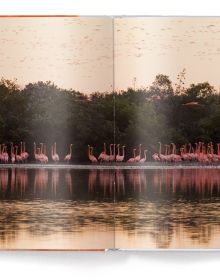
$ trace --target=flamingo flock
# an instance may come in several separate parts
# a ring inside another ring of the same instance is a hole
[[[0,144],[0,162],[5,164],[11,161],[11,163],[16,163],[14,162],[21,163],[25,163],[29,157],[29,155],[26,151],[25,144],[25,142],[20,142],[20,145],[14,145],[12,142],[10,145],[10,155],[8,152],[7,147],[8,149],[7,145],[3,144]]]
[[[203,142],[199,142],[192,145],[191,143],[182,145],[178,150],[175,143],[167,144],[163,144],[159,141],[159,147],[158,152],[152,154],[152,158],[155,162],[172,163],[185,162],[214,163],[220,163],[220,143],[217,144],[216,149],[211,141],[207,145]],[[125,145],[117,144],[111,144],[107,147],[106,143],[104,143],[102,152],[96,157],[94,154],[94,147],[88,144],[88,151],[87,153],[89,161],[93,164],[102,163],[119,163],[126,162],[130,164],[143,163],[147,162],[147,149],[142,150],[142,143],[132,149],[132,156],[125,160]],[[21,142],[16,145],[10,142],[10,151],[6,144],[0,144],[0,163],[26,163],[29,157],[29,153],[26,150],[25,142]],[[45,143],[40,143],[38,146],[34,141],[33,147],[34,157],[37,163],[46,164],[51,160],[57,165],[60,161],[60,157],[57,151],[56,141],[51,147],[51,155],[50,160],[47,151],[47,147]],[[72,154],[73,144],[70,144],[68,154],[62,159],[69,164],[72,158]]]
[[[88,146],[88,156],[89,160],[93,163],[99,163],[97,162],[104,163],[110,163],[115,162],[120,163],[124,161],[125,159],[125,145],[123,145],[120,148],[121,144],[117,144],[117,153],[116,150],[116,144],[110,144],[109,147],[109,155],[107,152],[106,143],[104,143],[103,150],[98,157],[98,158],[95,157],[93,153],[93,147],[89,145]],[[140,144],[138,150],[138,155],[136,155],[136,149],[133,149],[133,157],[132,157],[126,161],[129,163],[139,163],[137,162],[144,163],[146,160],[147,162],[147,150],[144,150],[144,157],[142,157],[142,144]]]
[[[216,153],[212,142],[206,144],[203,142],[199,142],[192,145],[191,143],[182,145],[178,150],[175,143],[167,144],[163,144],[159,141],[159,149],[157,153],[152,154],[152,159],[156,162],[170,163],[187,162],[211,163],[215,163],[220,162],[220,143],[217,144]],[[109,154],[107,151],[106,143],[104,143],[103,150],[97,158],[95,156],[93,153],[93,147],[88,146],[88,156],[89,160],[93,163],[109,163],[114,162],[118,163],[125,162],[132,164],[139,163],[143,163],[147,162],[147,152],[146,148],[142,153],[142,144],[139,144],[138,148],[133,148],[132,155],[126,162],[125,157],[125,145],[121,146],[120,144],[109,144]]]
[[[27,163],[29,156],[28,152],[26,150],[25,142],[20,142],[20,144],[15,146],[12,142],[10,145],[10,152],[8,152],[8,146],[4,144],[0,144],[0,162],[5,164],[10,163],[14,164],[15,163]],[[46,164],[50,161],[49,160],[47,153],[47,147],[45,143],[40,143],[40,144],[39,148],[34,141],[33,147],[34,157],[37,163]],[[51,150],[51,157],[52,161],[56,164],[59,162],[60,158],[57,152],[56,142],[52,145]],[[70,144],[69,149],[69,153],[64,157],[64,161],[65,161],[69,164],[70,161],[72,157],[72,144]]]
[[[163,154],[162,150],[163,146],[161,142],[159,142],[159,149],[158,153],[153,153],[152,157],[155,161],[170,162],[190,162],[211,163],[220,162],[220,143],[217,144],[217,152],[214,151],[214,146],[212,142],[211,142],[206,145],[202,142],[195,143],[194,147],[191,143],[182,145],[179,150],[179,152],[177,151],[176,144],[172,143],[170,145],[164,144],[165,150]]]

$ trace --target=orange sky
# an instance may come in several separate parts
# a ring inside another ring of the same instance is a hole
[[[169,75],[174,85],[178,73],[186,67],[186,84],[188,84],[208,81],[213,85],[218,88],[220,84],[220,18],[202,17],[137,17],[131,18],[119,18],[115,20],[115,65],[116,89],[124,89],[133,86],[133,78],[136,77],[136,83],[137,87],[145,87],[150,85],[158,73]]]
[[[23,86],[29,82],[46,81],[50,80],[59,86],[67,89],[72,88],[87,93],[95,91],[111,91],[113,76],[113,40],[112,19],[107,17],[91,18],[77,18],[73,17],[67,18],[57,17],[43,18],[41,17],[29,18],[0,18],[0,75],[10,79],[17,78],[19,86]]]
[[[0,18],[0,75],[8,79],[17,78],[18,84],[22,87],[29,82],[44,81],[50,80],[59,86],[65,88],[72,88],[87,93],[98,91],[111,91],[113,80],[113,44],[112,19],[107,17],[53,18],[9,18]],[[186,79],[187,84],[207,81],[218,88],[220,84],[219,74],[220,70],[220,18],[199,17],[195,18],[185,17],[123,17],[114,19],[115,41],[115,86],[117,90],[133,86],[133,78],[136,77],[137,87],[146,87],[150,85],[158,73],[169,75],[174,84],[177,74],[185,67],[187,72]]]

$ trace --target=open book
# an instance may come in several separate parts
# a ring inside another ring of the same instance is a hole
[[[0,18],[0,129],[0,249],[85,250],[126,249],[145,249],[170,248],[179,249],[220,248],[220,159],[220,18],[184,17],[131,17],[17,16]]]

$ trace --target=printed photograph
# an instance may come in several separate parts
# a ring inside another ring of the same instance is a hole
[[[103,142],[114,143],[113,59],[113,18],[102,17],[0,17],[0,26],[0,140],[0,249],[46,249],[79,250],[114,248],[114,197],[113,180],[111,187],[109,181],[105,179],[108,174],[100,173],[100,179],[94,184],[96,177],[96,170],[90,170],[91,166],[99,164],[97,154],[103,147]],[[89,170],[80,169],[80,165],[88,166]],[[113,172],[111,178],[114,179]]]
[[[150,250],[155,249],[220,249],[220,243],[220,24],[219,17],[86,17],[64,16],[0,16],[0,221],[0,249],[61,250],[94,250],[117,249]]]
[[[117,248],[143,249],[191,249],[220,248],[220,229],[219,225],[220,209],[220,198],[219,191],[220,183],[220,82],[219,78],[220,68],[220,18],[201,17],[122,17],[114,20],[115,35],[114,56],[116,104],[116,143],[120,143],[119,150],[122,155],[122,147],[125,146],[125,157],[123,161],[132,166],[137,165],[143,169],[124,170],[118,173],[118,189],[115,218],[115,243]]]

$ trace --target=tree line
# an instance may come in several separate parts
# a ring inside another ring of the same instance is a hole
[[[51,151],[51,145],[56,141],[59,154],[62,158],[68,151],[69,144],[73,143],[73,162],[87,162],[87,144],[92,145],[96,156],[102,151],[104,142],[108,145],[115,142],[126,146],[126,158],[132,155],[132,149],[142,143],[143,147],[147,149],[149,155],[158,150],[158,142],[167,143],[173,142],[178,146],[187,143],[194,143],[199,141],[216,143],[220,142],[220,95],[208,82],[192,84],[186,89],[184,82],[185,71],[179,74],[177,84],[173,85],[168,76],[160,74],[156,76],[155,80],[150,87],[143,89],[128,89],[120,92],[102,93],[96,92],[88,95],[72,90],[61,89],[51,82],[45,82],[29,83],[21,90],[14,81],[7,80],[2,78],[0,82],[0,142],[8,145],[12,142],[17,144],[24,140],[33,160],[33,142],[38,143],[42,142],[47,144],[47,151],[50,157]]]

